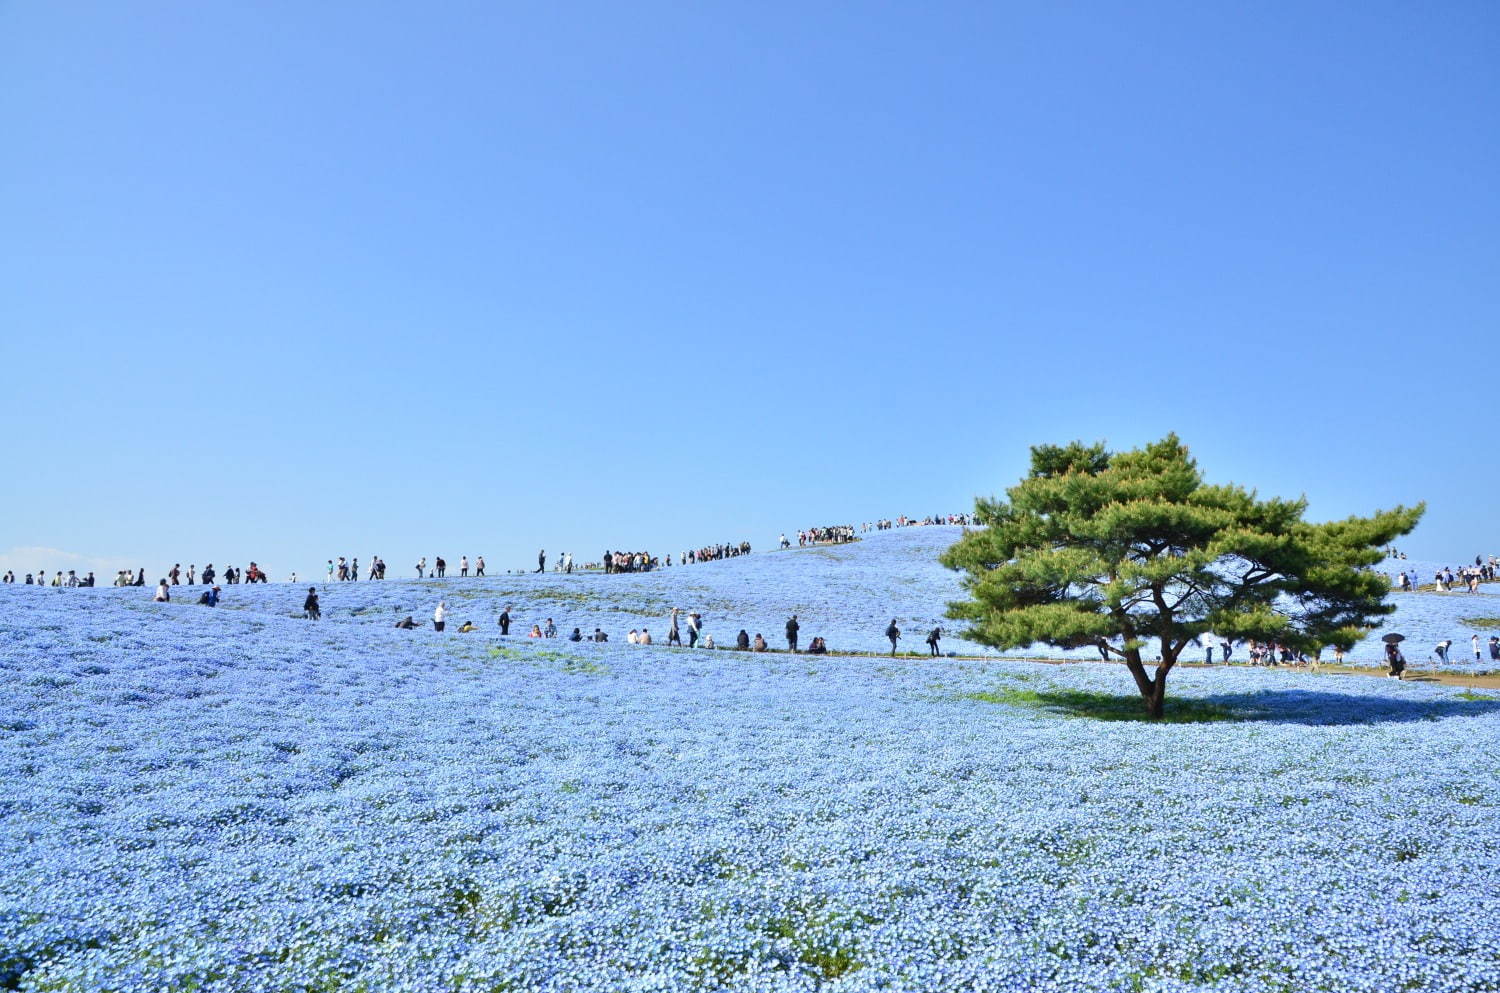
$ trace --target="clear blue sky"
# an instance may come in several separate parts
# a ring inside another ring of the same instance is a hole
[[[59,562],[29,548],[59,549],[100,564],[247,563],[308,572],[329,556],[381,554],[402,574],[417,555],[485,554],[493,570],[530,563],[539,546],[592,559],[606,546],[671,551],[720,539],[769,540],[800,525],[962,509],[1016,481],[1031,443],[1084,438],[1126,447],[1178,430],[1211,476],[1310,499],[1317,518],[1428,499],[1429,517],[1407,545],[1436,559],[1500,550],[1495,402],[1500,312],[1500,6],[1490,3],[781,4],[0,3],[0,344],[9,459],[0,477],[0,556],[17,570]]]

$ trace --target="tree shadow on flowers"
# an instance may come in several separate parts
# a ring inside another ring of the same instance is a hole
[[[993,691],[968,694],[966,698],[1030,709],[1062,717],[1109,721],[1179,724],[1210,723],[1262,723],[1325,726],[1418,722],[1500,714],[1500,695],[1465,693],[1437,697],[1409,698],[1387,695],[1295,690],[1270,690],[1199,697],[1172,697],[1169,689],[1161,722],[1153,722],[1147,717],[1142,699],[1137,695],[1118,695],[1086,690],[1005,688]]]

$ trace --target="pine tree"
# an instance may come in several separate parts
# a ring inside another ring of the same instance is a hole
[[[1032,447],[1030,474],[1007,491],[1008,500],[978,499],[977,516],[984,529],[970,531],[941,557],[945,565],[967,573],[963,583],[971,599],[950,604],[949,617],[969,623],[966,638],[998,648],[1015,649],[1042,643],[1062,648],[1095,647],[1126,664],[1153,720],[1162,717],[1167,676],[1186,648],[1207,631],[1227,639],[1275,642],[1301,652],[1332,645],[1348,649],[1394,607],[1385,602],[1388,580],[1370,568],[1383,559],[1382,549],[1417,525],[1425,505],[1317,524],[1303,520],[1307,500],[1263,499],[1237,485],[1207,485],[1187,449],[1174,434],[1137,450],[1112,454],[1101,444]],[[1157,658],[1148,673],[1146,657],[1154,642]]]

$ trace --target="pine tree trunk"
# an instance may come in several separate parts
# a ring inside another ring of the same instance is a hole
[[[1164,712],[1165,685],[1167,672],[1171,666],[1158,664],[1154,679],[1148,672],[1137,650],[1131,650],[1126,653],[1125,664],[1133,677],[1145,704],[1149,719],[1160,720]]]
[[[1152,683],[1151,693],[1145,696],[1145,700],[1148,716],[1152,720],[1162,720],[1164,713],[1165,685],[1165,673],[1159,673]]]

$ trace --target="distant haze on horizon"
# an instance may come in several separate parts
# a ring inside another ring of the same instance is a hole
[[[317,580],[328,557],[381,555],[399,577],[421,556],[485,555],[491,574],[534,567],[537,548],[593,561],[606,547],[659,553],[742,539],[763,550],[800,527],[965,511],[1025,473],[1028,445],[1083,439],[1126,449],[1178,431],[1210,480],[1308,500],[1315,520],[1427,500],[1427,519],[1402,546],[1414,558],[1459,562],[1500,551],[1491,495],[1500,489],[1493,423],[1500,320],[1499,6],[1306,3],[1273,11],[1173,3],[1044,7],[941,3],[908,10],[585,4],[550,9],[477,4],[103,4],[0,5],[0,217],[0,350],[10,461],[0,478],[0,570],[145,568],[151,582],[173,563],[249,565]]]

